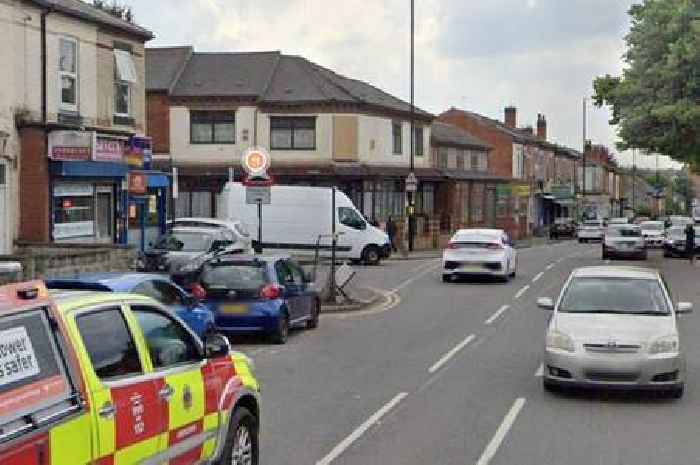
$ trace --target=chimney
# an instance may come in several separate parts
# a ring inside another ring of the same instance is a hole
[[[538,114],[537,125],[537,138],[542,141],[546,141],[547,139],[547,124],[545,116],[542,114]]]
[[[517,127],[517,111],[516,107],[512,106],[507,106],[504,110],[504,122],[505,126],[509,128],[513,128],[513,129]]]

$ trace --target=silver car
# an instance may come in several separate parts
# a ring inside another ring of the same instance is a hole
[[[640,226],[628,224],[619,224],[615,225],[611,225],[606,229],[602,246],[602,259],[605,260],[611,258],[634,258],[642,260],[647,260],[647,250],[645,241]]]
[[[686,365],[679,338],[676,315],[692,312],[692,304],[681,302],[674,307],[669,290],[658,271],[639,267],[599,266],[581,268],[572,272],[561,293],[556,305],[551,298],[538,298],[538,306],[553,311],[546,335],[543,366],[544,389],[551,390],[557,387],[594,387],[618,389],[650,389],[663,391],[677,399],[683,395]]]

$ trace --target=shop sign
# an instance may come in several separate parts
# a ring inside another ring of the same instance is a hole
[[[54,224],[53,233],[54,239],[57,240],[69,238],[92,236],[94,233],[94,221],[84,221],[80,222],[60,223]]]
[[[128,174],[128,189],[129,193],[136,194],[145,194],[147,190],[147,179],[145,173],[132,173],[134,172]]]
[[[48,157],[53,160],[60,161],[88,161],[92,159],[93,151],[93,132],[77,131],[53,131],[49,133],[48,140],[49,146],[48,153]]]
[[[157,199],[155,195],[151,195],[150,197],[149,195],[148,206],[148,210],[150,214],[154,214],[157,213]]]
[[[530,195],[530,186],[526,185],[522,185],[518,186],[515,186],[515,187],[514,191],[516,196],[521,197],[529,197]]]
[[[146,166],[152,162],[152,150],[151,137],[133,136],[128,145],[125,155],[125,161],[129,166],[137,168],[143,168],[146,164]]]
[[[125,141],[120,139],[111,138],[96,136],[95,141],[95,148],[93,156],[93,161],[107,162],[122,163],[125,149]]]
[[[64,184],[54,184],[53,191],[53,197],[64,197],[71,196],[75,197],[80,196],[94,196],[94,186],[91,184],[77,184],[68,183]]]
[[[496,186],[496,194],[497,198],[506,198],[510,196],[512,192],[512,186],[508,184],[499,184],[497,185]]]

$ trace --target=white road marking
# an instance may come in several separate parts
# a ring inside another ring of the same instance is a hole
[[[316,462],[316,465],[328,465],[341,455],[369,429],[375,424],[393,408],[401,402],[409,393],[402,392],[398,394],[370,417],[361,425],[337,445],[322,459]]]
[[[557,263],[553,263],[549,265],[544,269],[549,270],[550,270],[554,268],[556,264]]]
[[[536,371],[534,376],[537,377],[542,377],[544,373],[544,367],[543,363],[541,363]]]
[[[495,455],[506,436],[513,425],[516,419],[526,402],[526,398],[518,398],[514,403],[502,422],[491,441],[483,452],[476,465],[488,465]]]
[[[496,319],[500,317],[502,313],[503,313],[511,307],[508,305],[504,305],[498,310],[490,317],[485,321],[485,324],[488,325],[492,324]]]
[[[544,274],[544,272],[541,272],[537,274],[532,280],[533,283],[539,281],[537,280],[541,279]]]
[[[430,264],[422,269],[423,270],[412,277],[404,281],[390,291],[395,293],[401,290],[427,274],[431,272],[442,265],[441,261],[440,263],[436,264]]]
[[[460,351],[468,345],[475,337],[472,333],[456,346],[448,352],[433,365],[427,370],[432,374],[438,370],[444,365],[454,356]]]
[[[528,291],[530,287],[531,286],[527,285],[522,288],[515,294],[514,299],[516,299],[520,298],[523,294]]]

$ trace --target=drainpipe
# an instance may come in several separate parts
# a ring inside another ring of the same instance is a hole
[[[42,100],[41,105],[41,120],[43,125],[46,125],[47,121],[47,45],[46,22],[46,17],[52,12],[52,8],[49,8],[42,11],[40,16],[41,52],[41,96]]]

